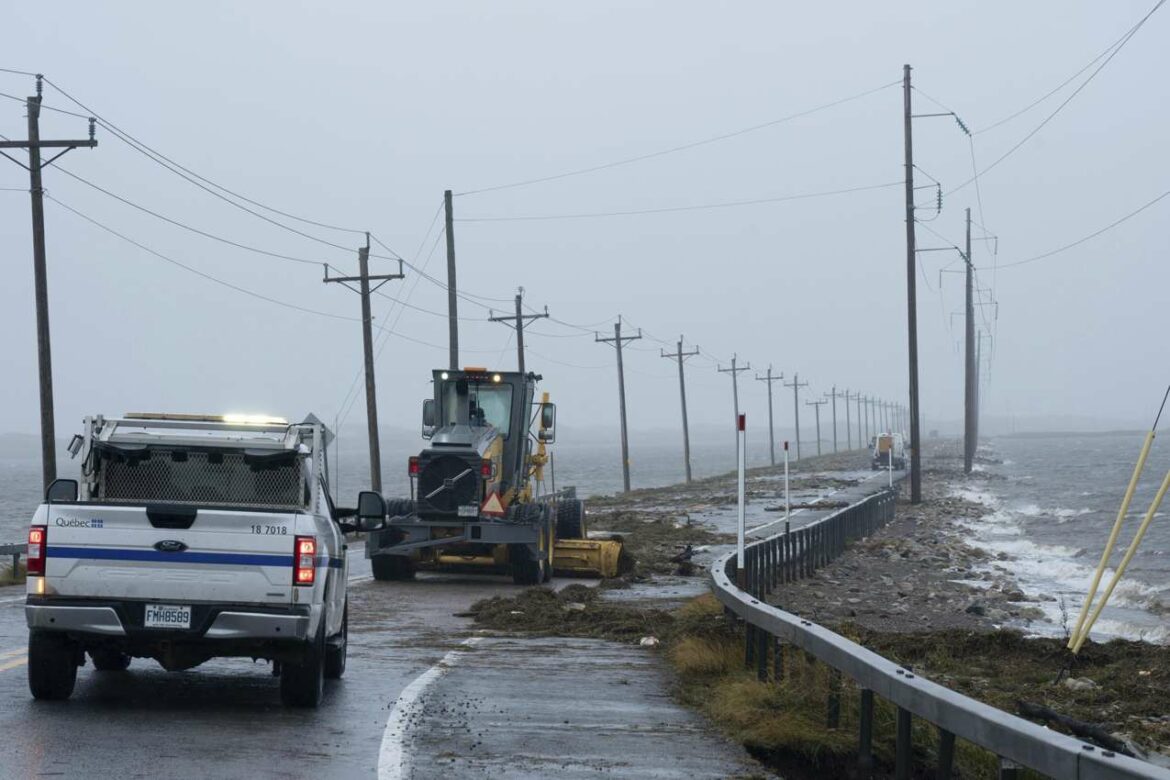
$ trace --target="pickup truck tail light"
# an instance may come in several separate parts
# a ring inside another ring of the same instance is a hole
[[[41,525],[34,525],[29,528],[27,558],[27,575],[43,576],[45,572],[47,537],[47,526]]]
[[[294,585],[303,586],[312,586],[315,581],[317,544],[316,539],[310,536],[295,536],[294,541]]]

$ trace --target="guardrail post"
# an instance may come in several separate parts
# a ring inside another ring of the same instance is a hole
[[[20,556],[20,552],[13,553],[12,569],[11,574],[13,584],[17,583],[18,579],[18,569]]]
[[[874,692],[870,689],[862,689],[860,698],[859,719],[859,733],[858,766],[863,772],[872,769],[874,763],[872,749],[874,701]]]
[[[768,676],[767,671],[769,636],[766,630],[760,628],[756,628],[757,640],[756,654],[757,668],[757,679],[761,682],[766,682]]]
[[[783,680],[784,672],[784,650],[779,635],[773,638],[773,681],[778,683]]]
[[[755,638],[755,626],[751,623],[750,618],[744,618],[745,636],[745,667],[750,668],[754,662]],[[745,550],[745,584],[746,592],[754,595],[755,555],[756,548],[750,547]]]
[[[783,538],[784,558],[784,568],[783,581],[786,585],[794,580],[794,558],[793,543],[791,533],[786,531]]]
[[[952,732],[939,728],[938,770],[936,776],[942,780],[949,780],[952,776],[953,771],[955,736]]]
[[[912,756],[912,716],[910,711],[898,706],[896,724],[895,767],[895,780],[910,780]]]
[[[1017,780],[1018,774],[1018,765],[1012,761],[1001,757],[999,760],[1000,763],[998,776],[999,780]]]
[[[831,668],[829,674],[829,690],[827,706],[827,727],[834,730],[840,727],[840,702],[842,683],[842,675],[841,671],[835,668]]]

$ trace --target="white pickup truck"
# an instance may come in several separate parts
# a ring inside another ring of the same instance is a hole
[[[155,658],[167,671],[190,669],[213,657],[234,656],[272,661],[285,705],[315,707],[321,700],[325,678],[339,678],[345,670],[347,633],[347,565],[345,532],[378,529],[384,521],[384,502],[377,493],[362,492],[357,510],[338,510],[329,496],[325,453],[330,433],[315,417],[297,425],[273,418],[138,414],[120,418],[88,417],[69,449],[81,462],[81,480],[59,479],[50,486],[30,525],[26,613],[29,630],[28,671],[31,694],[38,699],[69,698],[87,654],[98,672],[126,670],[132,658]]]

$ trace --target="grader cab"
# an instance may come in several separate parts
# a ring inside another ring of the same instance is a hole
[[[621,541],[588,539],[584,505],[572,489],[546,489],[545,469],[549,461],[548,445],[555,441],[555,407],[545,394],[535,402],[536,383],[542,378],[534,373],[491,372],[484,368],[433,371],[434,397],[423,402],[422,436],[430,446],[409,460],[411,498],[387,500],[388,525],[368,538],[366,549],[376,580],[410,579],[418,569],[509,571],[517,584],[537,584],[551,579],[552,573],[601,577],[617,576]]]

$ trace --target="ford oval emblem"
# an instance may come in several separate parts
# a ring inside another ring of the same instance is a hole
[[[179,553],[187,550],[187,545],[181,541],[175,540],[162,540],[153,545],[157,551],[167,553]]]

